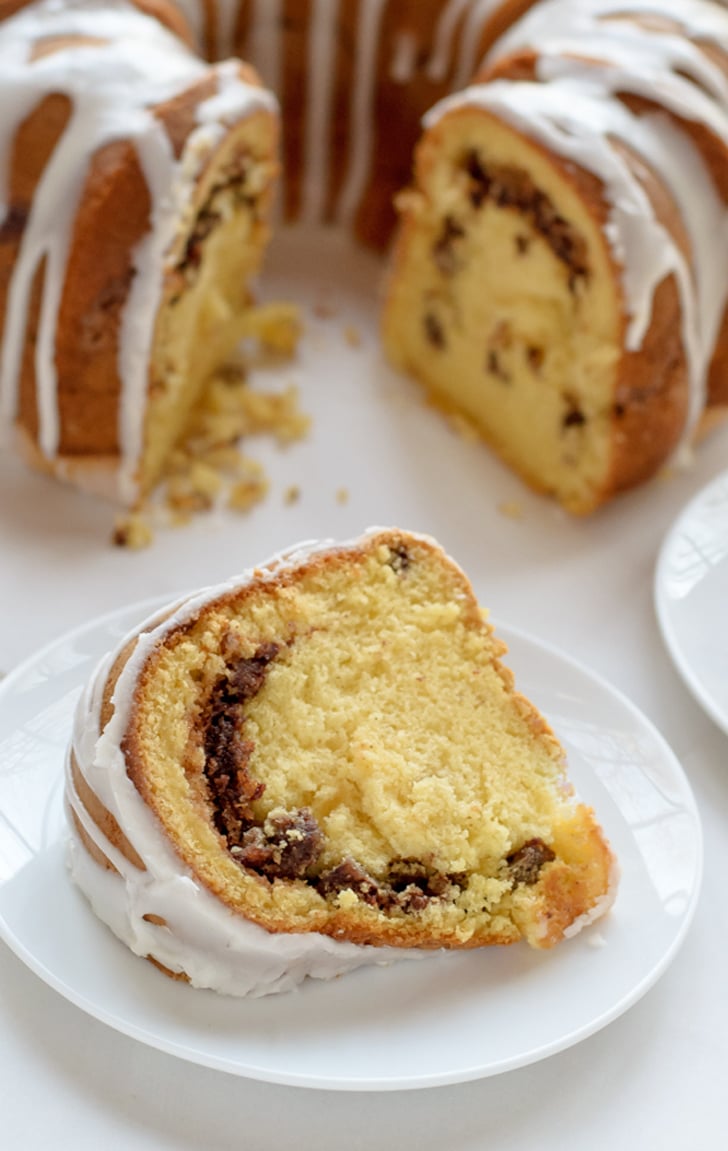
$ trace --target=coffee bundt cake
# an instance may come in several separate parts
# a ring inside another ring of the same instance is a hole
[[[440,400],[468,414],[509,462],[575,512],[583,512],[651,475],[690,435],[706,406],[706,376],[711,413],[728,403],[725,246],[728,14],[709,0],[635,0],[627,5],[598,0],[284,0],[0,0],[0,87],[4,120],[0,148],[8,195],[0,208],[0,418],[18,433],[35,464],[78,483],[111,491],[129,505],[151,488],[205,378],[236,344],[264,248],[277,148],[276,102],[244,64],[201,62],[231,52],[251,60],[280,99],[283,124],[284,207],[286,218],[342,224],[381,247],[392,230],[392,194],[406,183],[420,116],[438,99],[417,159],[417,189],[401,199],[403,218],[385,320],[385,340],[394,363],[417,374]],[[478,83],[463,90],[489,49]]]
[[[235,347],[264,245],[277,155],[276,104],[247,67],[230,62],[207,67],[200,56],[252,58],[279,94],[284,118],[285,216],[343,223],[381,246],[393,222],[391,194],[405,183],[421,114],[471,68],[503,24],[502,10],[517,15],[524,0],[357,0],[311,4],[308,0],[30,0],[0,0],[0,166],[7,182],[0,206],[0,424],[13,429],[33,464],[131,504],[152,487],[206,375]]]
[[[509,464],[576,513],[589,512],[609,497],[653,475],[694,432],[709,399],[714,408],[728,404],[726,302],[728,295],[726,204],[728,197],[728,14],[713,3],[670,0],[554,0],[539,5],[492,50],[480,81],[431,110],[417,154],[414,189],[401,197],[402,226],[394,257],[384,318],[384,338],[391,360],[421,379],[435,399],[466,414]]]
[[[523,939],[536,948],[548,948],[606,911],[614,895],[614,859],[591,809],[574,799],[566,778],[563,750],[536,708],[514,690],[512,674],[499,662],[505,649],[486,622],[465,576],[430,538],[380,528],[347,545],[305,545],[226,585],[199,593],[147,623],[102,664],[79,706],[66,779],[71,816],[73,875],[99,915],[132,950],[191,983],[237,994],[283,990],[308,975],[320,976],[422,950],[508,944]]]

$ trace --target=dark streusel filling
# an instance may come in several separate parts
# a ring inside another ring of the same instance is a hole
[[[245,706],[260,692],[270,667],[282,649],[276,642],[261,645],[252,657],[231,660],[211,689],[204,712],[203,723],[204,772],[208,801],[215,825],[236,864],[270,882],[302,880],[312,885],[324,899],[335,902],[340,892],[351,889],[363,903],[383,911],[421,912],[431,900],[455,900],[468,885],[467,874],[444,874],[418,859],[392,859],[383,877],[375,877],[348,855],[335,866],[323,871],[319,865],[325,838],[310,808],[274,811],[264,818],[257,816],[254,805],[265,793],[265,784],[252,776],[249,763],[255,744],[245,736]],[[531,840],[503,861],[514,886],[536,883],[542,865],[556,858],[552,850],[540,840]],[[411,562],[405,548],[392,552],[391,566],[402,578]]]

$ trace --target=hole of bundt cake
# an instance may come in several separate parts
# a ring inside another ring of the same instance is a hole
[[[427,312],[424,316],[423,321],[426,338],[434,348],[443,349],[446,347],[446,340],[443,327],[439,319],[431,312]]]
[[[559,214],[549,197],[537,188],[532,179],[525,171],[506,165],[486,164],[478,154],[471,151],[465,157],[462,165],[470,182],[469,195],[471,203],[479,209],[488,199],[501,208],[513,208],[526,217],[534,229],[543,236],[557,259],[566,265],[570,272],[569,289],[575,293],[580,279],[588,279],[589,271],[586,258],[586,243],[573,226]],[[526,255],[528,245],[518,247],[521,254]]]
[[[525,843],[516,851],[507,856],[506,861],[514,886],[521,885],[534,885],[538,880],[542,867],[556,858],[554,851],[540,838],[533,838]]]

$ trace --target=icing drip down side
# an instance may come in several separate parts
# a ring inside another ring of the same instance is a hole
[[[548,0],[533,9],[502,38],[487,59],[486,69],[522,51],[534,54],[534,80],[493,80],[475,84],[442,102],[427,115],[424,123],[432,125],[453,108],[476,106],[491,112],[553,153],[599,177],[610,212],[606,233],[621,278],[627,312],[627,349],[639,349],[650,323],[654,292],[667,274],[675,275],[681,299],[682,341],[688,364],[690,387],[689,409],[681,444],[687,443],[705,406],[708,373],[728,298],[728,215],[725,209],[726,188],[717,187],[715,176],[685,125],[696,124],[728,151],[728,79],[704,45],[728,46],[728,14],[711,3],[684,4],[683,0],[638,0],[626,6],[617,0]],[[632,155],[643,157],[667,189],[679,211],[690,243],[690,266],[677,241],[660,222],[635,172],[615,145],[624,144]],[[634,112],[619,98],[622,94],[643,100],[643,110]]]
[[[0,228],[8,220],[10,162],[17,129],[46,96],[61,94],[69,98],[72,110],[69,121],[39,180],[9,286],[0,372],[0,419],[11,426],[17,414],[19,379],[33,283],[41,266],[45,269],[35,364],[40,450],[49,459],[58,453],[59,423],[55,353],[58,318],[73,227],[91,158],[103,146],[117,140],[130,140],[136,150],[151,196],[150,229],[134,254],[134,277],[122,320],[118,369],[121,386],[119,437],[121,452],[120,496],[128,503],[133,499],[140,448],[150,346],[167,254],[183,210],[205,161],[229,125],[262,108],[273,109],[276,103],[267,92],[241,81],[227,65],[216,65],[218,96],[197,108],[197,125],[179,160],[175,160],[168,135],[153,111],[157,105],[178,95],[210,73],[207,66],[159,23],[122,0],[102,5],[93,1],[46,0],[23,9],[0,25],[0,99],[4,112],[0,135]],[[38,51],[39,44],[61,43],[51,52]]]

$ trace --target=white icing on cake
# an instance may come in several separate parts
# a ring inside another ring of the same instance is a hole
[[[59,451],[59,425],[55,355],[58,317],[73,226],[91,159],[100,148],[116,140],[129,140],[137,151],[151,195],[151,229],[134,254],[135,275],[123,315],[118,367],[121,384],[119,436],[121,451],[119,494],[128,503],[135,497],[150,348],[164,270],[164,259],[179,226],[180,206],[189,202],[201,168],[228,125],[260,109],[275,110],[272,95],[242,81],[224,65],[214,66],[221,97],[207,106],[179,161],[174,159],[166,132],[152,112],[155,106],[182,93],[211,73],[208,67],[161,24],[123,0],[102,4],[92,0],[41,0],[2,22],[0,40],[0,227],[9,215],[8,184],[11,151],[18,128],[47,95],[67,95],[72,105],[71,117],[40,178],[10,283],[0,366],[0,422],[11,425],[16,417],[19,379],[33,283],[45,259],[45,272],[35,362],[40,449],[49,460]],[[33,58],[34,46],[48,38],[85,37],[92,41]]]
[[[611,98],[618,91],[640,96],[706,129],[728,148],[728,76],[700,46],[728,44],[728,13],[702,0],[543,0],[500,39],[491,58],[531,45],[539,52],[538,77],[548,84],[505,88],[473,86],[462,92],[478,65],[478,47],[491,19],[503,9],[503,0],[443,0],[429,51],[419,54],[420,40],[408,9],[397,24],[395,0],[367,0],[359,6],[349,97],[350,124],[343,175],[334,205],[329,204],[335,68],[342,64],[340,29],[344,0],[313,0],[307,15],[301,218],[315,224],[330,212],[340,223],[351,225],[371,183],[379,140],[374,116],[382,58],[395,85],[424,80],[441,85],[449,75],[456,93],[427,117],[430,124],[449,108],[470,102],[489,107],[555,151],[603,178],[612,206],[608,236],[622,273],[630,320],[628,347],[638,348],[648,324],[654,289],[667,271],[677,276],[683,307],[683,337],[692,383],[687,438],[704,405],[706,374],[728,296],[728,230],[723,202],[694,144],[659,112],[649,117],[630,115]],[[122,319],[119,365],[122,386],[119,409],[120,470],[117,493],[127,502],[133,501],[142,440],[149,353],[164,270],[164,257],[205,159],[227,125],[257,109],[276,106],[270,94],[243,83],[223,65],[216,66],[221,98],[207,101],[207,111],[178,161],[152,108],[206,76],[208,67],[162,26],[125,0],[40,0],[1,23],[0,44],[0,227],[9,212],[6,190],[10,155],[18,127],[46,95],[65,92],[73,102],[73,116],[41,178],[10,285],[0,371],[0,424],[12,425],[17,413],[19,377],[33,281],[44,259],[46,271],[35,359],[40,450],[49,460],[57,457],[60,433],[55,362],[56,331],[72,228],[91,154],[114,139],[130,139],[138,152],[151,193],[153,228],[134,253],[135,275]],[[218,56],[240,48],[275,92],[283,89],[284,0],[251,0],[245,11],[246,43],[237,45],[241,0],[175,0],[202,51],[209,42]],[[593,141],[593,129],[614,134],[645,156],[666,183],[683,215],[695,257],[691,268],[654,217],[643,192],[604,142]],[[34,42],[71,34],[103,41],[30,59]],[[654,17],[674,19],[686,35],[659,26]],[[633,14],[653,20],[651,28],[634,22]]]
[[[654,291],[668,274],[675,274],[681,299],[682,335],[690,381],[689,410],[681,446],[687,442],[705,406],[707,376],[728,298],[728,215],[721,193],[696,145],[677,123],[678,117],[707,130],[728,153],[728,78],[700,46],[700,42],[728,46],[728,15],[711,3],[684,4],[684,0],[585,0],[549,0],[536,6],[499,41],[488,58],[489,64],[523,48],[535,52],[537,83],[504,81],[473,85],[439,103],[424,119],[428,127],[459,107],[480,107],[503,120],[556,155],[598,176],[610,210],[606,234],[621,275],[628,319],[627,350],[639,350],[651,320]],[[609,141],[619,140],[649,165],[673,197],[687,232],[691,250],[690,265],[677,243],[659,221],[637,176]],[[637,115],[616,97],[622,92],[649,100],[655,111]],[[657,16],[678,22],[684,34],[637,20]]]

